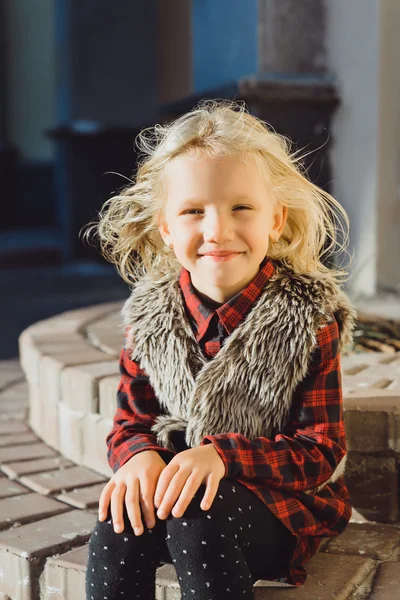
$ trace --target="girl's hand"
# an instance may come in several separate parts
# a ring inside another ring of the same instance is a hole
[[[99,520],[102,521],[106,519],[109,505],[111,500],[111,511],[114,529],[115,533],[120,533],[124,530],[123,507],[124,501],[126,506],[128,516],[135,534],[140,536],[143,532],[140,505],[142,510],[147,527],[152,528],[155,524],[154,506],[153,497],[159,476],[166,464],[157,451],[147,450],[135,455],[124,464],[111,478],[102,491],[99,501]]]
[[[218,490],[219,482],[225,475],[225,464],[212,444],[207,444],[202,446],[189,449],[178,453],[174,457],[164,469],[159,477],[154,498],[154,506],[158,508],[157,515],[160,519],[165,519],[175,504],[171,514],[175,517],[181,517],[201,484],[206,483],[206,491],[201,503],[202,510],[207,510],[211,505]],[[174,504],[178,497],[178,502]]]

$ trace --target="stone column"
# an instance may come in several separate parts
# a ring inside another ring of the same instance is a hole
[[[352,290],[356,296],[375,296],[378,286],[388,290],[399,291],[400,275],[399,257],[400,249],[399,156],[400,110],[400,78],[398,66],[398,58],[400,50],[400,6],[397,0],[337,0],[327,3],[327,57],[330,68],[337,78],[343,103],[335,118],[333,158],[335,169],[334,193],[349,213],[351,224],[351,238],[355,253],[355,261],[351,283]]]
[[[325,39],[325,19],[324,0],[259,0],[259,67],[261,72],[302,73],[324,73],[326,69],[326,64],[324,43]]]
[[[239,96],[245,99],[250,110],[269,124],[279,133],[287,136],[293,141],[293,150],[304,150],[308,155],[305,161],[310,179],[322,188],[330,192],[332,179],[329,158],[331,117],[339,101],[334,81],[327,71],[324,45],[325,27],[325,9],[323,0],[259,0],[259,23],[258,27],[259,69],[256,75],[241,79],[239,83]],[[334,257],[327,257],[324,262],[328,267]]]
[[[400,75],[398,65],[398,59],[400,55],[400,6],[398,0],[381,0],[381,9],[380,35],[381,39],[379,63],[380,71],[380,96],[378,120],[379,125],[378,160],[377,227],[377,283],[383,288],[400,293],[400,151],[399,147],[400,127]]]

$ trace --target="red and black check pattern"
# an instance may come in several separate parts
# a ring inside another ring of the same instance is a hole
[[[305,492],[325,483],[347,450],[344,425],[337,323],[332,314],[330,321],[318,331],[317,340],[306,378],[295,389],[290,418],[284,430],[272,439],[261,437],[249,440],[239,433],[227,433],[205,436],[200,445],[212,443],[225,464],[226,477],[236,479],[252,491],[297,538],[297,545],[292,558],[290,572],[287,582],[299,586],[305,582],[306,574],[303,565],[317,550],[322,538],[335,536],[344,530],[351,516],[351,506],[348,491],[343,477],[314,494]],[[146,373],[122,350],[120,358],[121,379],[117,394],[117,406],[113,429],[107,437],[108,461],[114,472],[135,454],[144,450],[156,450],[168,463],[175,453],[160,447],[150,429],[161,409]],[[188,271],[182,267],[179,280],[185,302],[187,315],[203,353],[211,360],[220,349],[223,341],[245,317],[261,293],[268,279],[275,271],[273,262],[265,257],[258,273],[248,286],[226,303],[213,310],[204,304],[196,294]]]

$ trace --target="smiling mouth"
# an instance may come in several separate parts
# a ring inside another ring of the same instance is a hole
[[[242,254],[243,253],[230,253],[228,254],[220,255],[214,254],[210,254],[200,255],[202,258],[207,260],[210,262],[223,262],[231,260],[236,257]]]

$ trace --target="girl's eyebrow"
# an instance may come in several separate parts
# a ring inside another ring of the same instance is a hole
[[[184,199],[179,203],[182,204],[187,205],[200,203],[204,203],[206,201],[204,198],[198,197],[199,198],[194,197],[196,198],[190,198]],[[245,194],[243,194],[233,197],[234,202],[243,201],[254,201],[254,199],[249,196]]]

